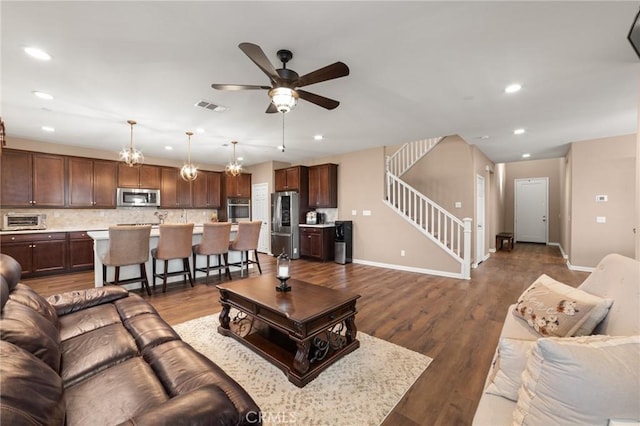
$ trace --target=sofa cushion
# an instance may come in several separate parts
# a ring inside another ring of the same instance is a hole
[[[0,338],[4,341],[10,342],[29,352],[46,363],[50,367],[58,373],[60,370],[61,353],[60,350],[60,338],[58,330],[53,323],[36,311],[27,306],[14,301],[11,296],[4,307],[0,321]]]
[[[572,425],[606,425],[610,418],[627,419],[640,419],[640,336],[609,337],[600,335],[571,338],[549,338],[539,339],[531,351],[525,371],[522,376],[523,384],[519,391],[519,396],[514,415],[514,425],[549,425],[553,424]]]
[[[490,377],[491,378],[485,392],[505,397],[515,402],[518,398],[518,391],[521,385],[521,375],[526,366],[529,354],[536,341],[501,338],[499,342]]]
[[[0,425],[65,425],[65,402],[62,381],[55,371],[35,356],[15,345],[3,340],[0,344],[0,376],[2,380],[2,391],[0,395]]]
[[[113,366],[66,389],[67,409],[67,426],[99,425],[105,423],[105,419],[109,419],[109,424],[117,424],[125,421],[165,402],[168,398],[162,385],[149,365],[139,357],[135,357]]]
[[[55,308],[43,297],[26,285],[18,283],[13,291],[11,292],[10,299],[14,301],[22,304],[32,309],[42,315],[58,328],[58,317]]]
[[[519,298],[513,314],[524,320],[542,336],[548,336],[565,337],[577,335],[589,335],[593,330],[607,314],[613,301],[596,296],[559,282],[543,273],[530,287],[526,289]]]

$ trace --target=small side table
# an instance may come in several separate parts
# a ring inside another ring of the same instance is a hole
[[[507,242],[507,247],[510,252],[512,250],[514,246],[514,242],[513,233],[505,232],[501,232],[496,235],[496,250],[499,250],[503,248],[505,242]]]

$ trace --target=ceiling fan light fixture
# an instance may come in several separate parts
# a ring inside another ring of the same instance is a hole
[[[230,176],[238,176],[242,171],[242,165],[238,163],[238,158],[236,157],[236,153],[235,148],[238,143],[237,141],[232,141],[233,149],[233,162],[228,163],[225,167],[225,174],[229,175]]]
[[[134,148],[133,141],[133,126],[138,123],[134,120],[129,120],[126,122],[130,125],[131,131],[130,142],[130,146],[121,150],[119,154],[119,159],[130,167],[141,165],[144,161],[144,157],[141,151]]]
[[[273,103],[279,112],[283,113],[287,113],[296,105],[299,95],[295,90],[285,87],[277,87],[270,90],[269,95],[271,98]]]

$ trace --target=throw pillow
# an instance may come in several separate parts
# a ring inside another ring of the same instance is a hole
[[[526,368],[522,375],[522,386],[519,391],[519,397],[513,415],[515,425],[541,425],[562,424],[563,426],[606,425],[609,419],[640,419],[640,336],[613,337],[609,336],[585,336],[573,338],[549,338],[539,339],[531,351]]]
[[[489,384],[486,389],[486,392],[504,397],[513,401],[517,401],[518,397],[518,391],[521,385],[521,375],[526,366],[528,357],[532,347],[535,345],[535,341],[520,340],[505,338],[501,338],[498,345],[497,352],[493,365],[492,376]]]
[[[543,273],[530,287],[525,290],[518,300],[513,314],[524,320],[542,336],[568,337],[576,335],[588,335],[607,314],[613,300],[599,297],[557,281]]]

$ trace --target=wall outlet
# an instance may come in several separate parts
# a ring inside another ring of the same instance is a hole
[[[405,256],[405,250],[401,250],[400,253],[401,256]]]
[[[363,216],[371,216],[371,211],[369,210],[363,210],[362,213]]]
[[[608,196],[606,195],[596,195],[596,202],[607,202],[608,200]]]
[[[456,202],[455,203],[455,208],[460,208],[462,207],[462,203],[458,201]]]

